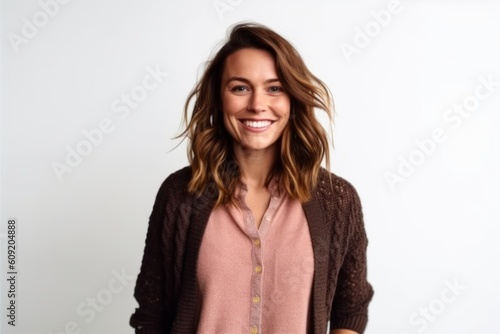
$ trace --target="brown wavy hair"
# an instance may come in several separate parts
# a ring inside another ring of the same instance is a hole
[[[226,58],[238,50],[246,48],[255,48],[269,52],[274,58],[278,77],[285,91],[290,97],[290,119],[280,139],[280,156],[267,182],[276,177],[280,186],[292,197],[303,203],[310,199],[312,190],[316,185],[322,161],[326,159],[326,166],[329,170],[329,147],[327,135],[324,129],[315,117],[315,109],[323,110],[332,122],[333,102],[329,88],[309,71],[298,52],[286,39],[263,25],[252,23],[241,23],[232,27],[227,40],[207,64],[202,77],[188,96],[184,109],[184,120],[186,127],[179,137],[183,137],[189,140],[188,157],[192,170],[192,176],[187,190],[200,196],[210,188],[215,189],[216,206],[233,202],[236,188],[239,181],[239,168],[233,154],[233,140],[223,124],[222,109],[222,77]],[[190,108],[194,99],[194,107]]]

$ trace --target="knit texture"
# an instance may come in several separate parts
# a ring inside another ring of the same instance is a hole
[[[200,310],[200,296],[197,286],[196,270],[199,251],[204,232],[217,196],[216,186],[209,186],[203,195],[196,197],[187,192],[187,185],[191,176],[191,169],[187,167],[170,175],[160,187],[150,218],[141,269],[137,279],[134,295],[139,305],[129,322],[139,334],[196,333]],[[345,328],[364,333],[368,318],[368,305],[373,295],[373,289],[367,280],[366,255],[367,241],[359,197],[350,183],[335,175],[322,170],[311,200],[303,205],[310,230],[314,256],[314,272],[312,300],[313,334],[326,334],[328,320],[330,320],[330,329]]]

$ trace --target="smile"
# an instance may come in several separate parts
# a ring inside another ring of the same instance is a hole
[[[255,121],[247,120],[243,120],[242,122],[245,126],[256,129],[263,128],[270,126],[273,122],[269,120]]]

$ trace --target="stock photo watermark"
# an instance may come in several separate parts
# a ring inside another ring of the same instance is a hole
[[[7,324],[14,327],[16,326],[18,307],[18,299],[17,297],[19,293],[18,284],[18,256],[19,252],[18,241],[18,222],[16,218],[9,218],[7,221],[7,233],[5,237],[7,249],[6,259],[7,267],[6,275],[7,287],[6,296],[7,294],[6,311]]]
[[[112,276],[108,281],[106,287],[100,290],[94,295],[87,297],[86,300],[80,303],[76,307],[76,315],[80,318],[80,322],[72,320],[67,322],[62,329],[55,332],[51,332],[48,334],[78,334],[82,333],[82,325],[91,323],[96,318],[98,313],[102,313],[108,305],[110,305],[114,298],[114,296],[122,292],[135,280],[135,276],[128,275],[123,267],[121,272],[113,269],[111,272]]]
[[[427,137],[414,140],[414,148],[407,154],[398,156],[398,166],[384,173],[384,177],[391,191],[395,191],[398,185],[403,183],[416,172],[416,170],[426,162],[434,153],[439,145],[446,141],[451,130],[455,130],[459,129],[465,120],[470,117],[472,113],[476,111],[482,102],[492,96],[500,85],[500,81],[495,81],[490,73],[487,77],[481,76],[478,77],[479,84],[477,84],[473,92],[465,97],[461,102],[454,104],[444,112],[443,119],[445,126],[441,127],[439,126],[434,128]]]
[[[64,5],[68,4],[71,0],[41,0],[37,3],[40,9],[33,14],[31,18],[23,17],[22,20],[22,25],[19,33],[11,32],[8,33],[7,37],[14,52],[17,53],[20,51],[20,47],[27,44],[39,34],[40,30],[47,26],[52,18],[56,17]]]
[[[452,304],[456,302],[458,298],[463,292],[467,290],[468,287],[459,282],[457,278],[456,278],[452,280],[448,279],[444,280],[444,286],[441,290],[438,296],[437,296],[424,305],[419,307],[417,311],[413,312],[409,317],[408,322],[412,329],[412,330],[401,331],[397,334],[407,334],[422,333],[426,331],[431,324],[435,322],[450,308]]]
[[[227,12],[231,12],[243,2],[245,0],[213,0],[212,4],[216,13],[221,21],[224,20],[224,16],[225,16]]]
[[[352,42],[342,42],[339,47],[348,64],[352,62],[352,57],[361,53],[361,51],[369,46],[374,39],[378,37],[381,33],[392,21],[394,16],[400,13],[403,8],[399,0],[392,0],[388,2],[386,9],[374,10],[370,11],[371,20],[365,23],[363,27],[356,26],[354,29],[355,34],[353,38]]]
[[[118,123],[109,117],[103,117],[94,128],[82,130],[82,137],[74,146],[65,145],[66,153],[64,161],[53,161],[51,164],[52,169],[59,182],[63,182],[64,175],[73,172],[76,168],[82,164],[85,158],[92,154],[93,151],[103,143],[105,138],[114,131]],[[169,74],[161,70],[160,66],[156,64],[156,67],[147,66],[144,70],[148,73],[142,79],[140,84],[135,85],[129,92],[123,93],[117,98],[111,102],[110,109],[112,113],[116,115],[121,122],[130,116],[131,111],[137,109],[140,105],[149,95],[153,91],[158,88],[163,81]]]

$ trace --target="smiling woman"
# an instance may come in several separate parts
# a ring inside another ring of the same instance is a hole
[[[277,142],[288,122],[290,113],[290,98],[284,91],[278,79],[272,55],[265,51],[256,49],[242,49],[227,57],[222,79],[223,84],[222,91],[222,110],[225,128],[233,139],[233,148],[235,156],[242,159],[245,154],[255,154],[260,151],[261,158],[273,161],[277,151]],[[261,155],[270,155],[266,159]]]
[[[303,333],[326,334],[329,321],[331,334],[364,333],[368,318],[368,305],[374,292],[367,280],[366,248],[367,242],[360,202],[357,193],[350,183],[321,167],[322,160],[330,161],[327,135],[314,114],[315,109],[322,109],[331,118],[331,99],[329,89],[309,71],[297,52],[288,41],[268,28],[255,24],[239,24],[232,29],[228,40],[209,63],[201,79],[187,99],[185,111],[186,129],[182,135],[189,139],[189,166],[169,176],[159,190],[150,220],[143,260],[135,291],[139,306],[131,318],[131,325],[140,333]]]

